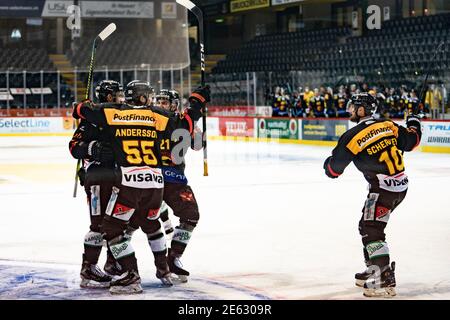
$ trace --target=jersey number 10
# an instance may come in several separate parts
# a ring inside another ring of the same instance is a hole
[[[404,170],[404,167],[403,158],[396,146],[392,146],[389,153],[387,150],[385,151],[380,155],[379,162],[385,162],[388,168],[390,176],[400,172]]]

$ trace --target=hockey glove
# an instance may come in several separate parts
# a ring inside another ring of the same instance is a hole
[[[207,86],[201,87],[201,86],[194,90],[194,91],[189,98],[189,102],[190,102],[192,107],[197,107],[204,108],[207,103],[210,102],[210,89],[209,85],[205,85]]]
[[[103,142],[93,141],[89,143],[88,150],[88,154],[91,158],[92,160],[103,163],[104,162],[113,162],[114,158],[113,151],[109,143]]]
[[[331,169],[330,163],[332,158],[330,155],[325,161],[323,165],[324,171],[325,169],[325,174],[330,178],[334,179],[338,177],[340,175],[336,173]]]
[[[406,120],[406,124],[408,128],[415,127],[413,128],[419,129],[421,128],[421,124],[420,119],[417,115],[409,115]]]
[[[82,111],[80,110],[82,106],[87,106],[91,107],[92,103],[92,101],[88,99],[86,99],[78,103],[73,103],[72,117],[75,119],[79,119],[82,117],[80,113]]]

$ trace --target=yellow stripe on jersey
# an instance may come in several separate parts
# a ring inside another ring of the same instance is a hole
[[[388,137],[398,137],[398,129],[393,122],[389,121],[385,121],[383,122],[376,122],[362,130],[352,138],[350,142],[347,144],[347,148],[355,155],[362,151],[365,147],[374,142],[383,138]]]
[[[147,126],[154,127],[158,131],[164,131],[166,128],[168,122],[168,118],[164,116],[147,109],[147,110],[142,109],[120,110],[115,109],[111,108],[104,108],[104,113],[108,124],[114,126]]]

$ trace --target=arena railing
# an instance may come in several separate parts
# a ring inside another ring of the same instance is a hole
[[[282,88],[287,95],[291,96],[296,92],[300,92],[307,87],[311,90],[322,87],[331,89],[336,94],[340,86],[349,87],[353,85],[360,87],[366,82],[370,89],[376,87],[379,93],[384,88],[394,88],[398,90],[403,86],[409,92],[412,88],[419,92],[424,78],[419,75],[415,75],[394,81],[390,81],[384,77],[382,73],[375,76],[362,76],[349,70],[345,72],[332,74],[322,71],[293,71],[275,72],[271,71],[259,72],[248,72],[212,74],[207,78],[212,90],[212,106],[234,107],[257,106],[269,106],[272,102],[272,96],[277,87]],[[450,74],[440,77],[431,76],[429,80],[430,87],[434,84],[436,97],[427,107],[431,109],[427,118],[442,119],[450,118],[449,94]]]
[[[20,113],[28,109],[38,110],[70,108],[72,102],[84,99],[86,87],[87,69],[74,68],[69,71],[49,71],[41,70],[37,71],[21,70],[0,70],[0,113],[8,114],[15,110]],[[170,65],[154,66],[144,64],[126,68],[110,68],[106,66],[97,66],[93,76],[93,85],[90,91],[90,96],[93,97],[96,84],[105,79],[116,80],[125,85],[129,82],[136,79],[149,81],[156,91],[165,88],[177,89],[184,98],[189,94],[195,84],[191,79],[191,72],[189,66],[174,64]]]

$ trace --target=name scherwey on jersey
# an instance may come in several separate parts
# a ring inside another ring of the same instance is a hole
[[[395,192],[402,191],[407,188],[408,180],[405,172],[402,151],[410,151],[420,144],[421,132],[420,128],[407,128],[400,126],[388,119],[378,119],[370,118],[360,122],[360,123],[342,135],[332,153],[332,157],[328,163],[328,168],[333,175],[337,177],[342,174],[349,163],[353,161],[355,165],[363,174],[372,187],[379,187],[386,190]]]

